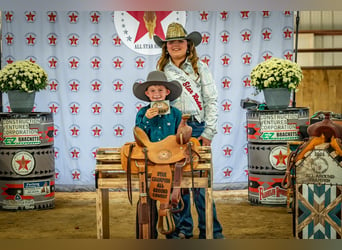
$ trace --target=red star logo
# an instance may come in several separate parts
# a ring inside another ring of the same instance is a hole
[[[72,154],[72,158],[78,158],[80,153],[80,152],[75,149],[70,153]]]
[[[6,12],[5,17],[7,22],[11,22],[12,20],[13,14],[10,12]]]
[[[6,61],[7,63],[8,64],[14,63],[13,62],[12,58],[10,58]]]
[[[144,18],[145,12],[143,11],[127,11],[127,13],[131,15],[133,17],[139,22],[139,26],[136,35],[134,42],[135,43],[141,39],[148,31],[146,27],[145,26]],[[156,20],[156,26],[154,30],[154,34],[158,35],[160,38],[165,39],[165,35],[161,25],[161,22],[168,16],[173,12],[171,11],[153,11],[154,16],[155,14]]]
[[[122,136],[123,134],[123,128],[122,130],[119,126],[118,128],[114,129],[116,137],[117,136]]]
[[[55,90],[56,92],[58,84],[54,81],[53,81],[48,85],[50,86],[50,90]]]
[[[74,81],[70,84],[69,85],[71,89],[71,91],[78,91],[79,85],[77,82]]]
[[[288,51],[285,55],[284,54],[285,58],[291,61],[292,61],[292,58],[293,54],[289,52]]]
[[[94,127],[96,128],[92,130],[93,132],[93,136],[100,136],[101,129],[98,128],[98,127]],[[96,157],[96,152],[94,152],[95,154],[94,156]]]
[[[73,179],[76,180],[77,179],[78,181],[80,177],[80,173],[76,171],[73,173],[72,172]]]
[[[36,38],[30,34],[27,38],[26,36],[27,44],[31,45],[29,44],[32,44],[33,45],[35,41]]]
[[[112,85],[114,85],[115,92],[116,91],[121,91],[122,89],[123,84],[118,81]]]
[[[247,77],[244,81],[243,79],[244,85],[244,87],[250,87],[251,85],[251,80]]]
[[[51,107],[50,105],[49,108],[51,112],[52,113],[56,113],[58,108],[57,105],[56,107],[54,103]]]
[[[102,106],[98,106],[96,103],[96,105],[92,107],[93,111],[93,113],[100,113],[101,107]]]
[[[223,111],[230,111],[231,104],[230,104],[227,102],[226,102],[222,105],[223,107]]]
[[[70,108],[72,113],[78,113],[79,107],[77,106],[75,105],[77,104],[73,104]]]
[[[245,154],[248,154],[248,147],[246,147],[244,148]]]
[[[28,170],[28,168],[27,164],[31,162],[30,160],[25,160],[24,156],[23,155],[21,160],[19,160],[15,161],[19,164],[19,168],[18,170],[24,169]]]
[[[57,171],[55,174],[55,179],[58,179],[59,177],[59,173]]]
[[[78,66],[79,61],[78,61],[74,58],[70,61],[69,61],[71,69],[72,68],[77,68]]]
[[[91,14],[91,22],[94,23],[98,23],[99,22],[99,18],[100,16],[96,14],[98,13],[94,12],[92,16]]]
[[[56,60],[53,58],[47,62],[49,62],[49,67],[52,68],[56,68],[57,64],[57,60]]]
[[[263,17],[269,17],[270,15],[270,11],[262,11],[263,13]]]
[[[273,157],[277,159],[276,165],[277,165],[281,164],[286,165],[286,162],[285,161],[288,156],[286,154],[284,155],[281,150],[280,150],[278,155],[274,155]]]
[[[124,62],[122,61],[118,58],[113,62],[115,66],[115,68],[121,68],[121,64]]]
[[[232,172],[232,171],[227,168],[224,172],[223,172],[225,177],[230,177]]]
[[[53,35],[52,35],[47,39],[49,40],[49,44],[52,45],[56,45],[56,42],[57,38]]]
[[[243,41],[249,41],[250,39],[251,34],[250,33],[246,31],[243,35],[242,33]]]
[[[94,37],[91,38],[92,44],[94,46],[98,46],[99,44],[100,38],[98,38],[95,34]]]
[[[203,21],[207,21],[208,19],[208,13],[204,11],[201,13],[200,14],[202,22]]]
[[[248,176],[249,172],[248,174],[248,170],[244,170],[246,176]]]
[[[115,113],[122,113],[123,106],[120,106],[120,104],[116,104],[118,105],[114,107],[115,111]]]
[[[223,127],[224,133],[225,134],[230,134],[231,132],[232,127],[227,124]]]
[[[99,91],[101,86],[101,84],[96,81],[92,84],[92,90],[95,91]]]
[[[223,11],[220,13],[221,17],[222,20],[226,20],[228,17],[228,12],[227,11]]]
[[[273,57],[267,53],[265,53],[267,54],[263,56],[263,57],[265,61]]]
[[[208,65],[209,65],[209,63],[210,59],[205,56],[202,60],[202,62]]]
[[[79,39],[73,35],[70,39],[69,37],[70,45],[74,46],[78,44],[78,41]]]
[[[97,151],[93,151],[92,153],[93,155],[94,160],[95,159],[97,154]]]
[[[222,38],[222,42],[227,43],[228,41],[229,36],[227,35],[229,34],[225,33],[220,37]]]
[[[266,29],[264,33],[262,33],[263,35],[263,39],[266,40],[270,40],[270,37],[271,33]]]
[[[144,105],[140,104],[136,106],[137,111],[139,111],[143,106]]]
[[[291,11],[284,11],[284,15],[287,16],[291,16]]]
[[[31,12],[28,12],[30,13],[26,15],[26,21],[29,22],[34,22],[35,14]]]
[[[284,38],[291,38],[292,34],[292,31],[288,29],[287,29],[283,32],[284,34]]]
[[[78,17],[74,11],[70,16],[69,14],[69,19],[70,23],[74,23],[78,21],[77,20]]]
[[[232,151],[233,150],[228,147],[227,146],[224,150],[223,148],[224,155],[227,156],[231,156]]]
[[[116,36],[114,39],[113,37],[114,45],[121,45],[121,38],[120,40],[119,36]]]
[[[31,56],[29,59],[30,62],[35,63],[36,62]]]
[[[144,63],[146,63],[140,58],[136,61],[137,67],[138,68],[143,68],[144,67]]]
[[[49,20],[49,22],[56,22],[56,18],[57,16],[55,12],[51,12],[48,14]]]
[[[208,41],[210,37],[206,34],[203,34],[202,39],[202,43],[204,44],[208,44]]]
[[[241,11],[240,13],[242,18],[248,18],[249,16],[250,11]]]
[[[94,69],[98,69],[100,67],[100,63],[102,63],[96,58],[92,61],[91,62],[92,66]]]
[[[75,127],[74,127],[70,130],[72,134],[72,136],[78,136],[79,129],[78,129]]]
[[[251,57],[249,55],[245,55],[243,58],[243,63],[246,64],[250,64]]]
[[[9,33],[6,37],[6,42],[8,45],[12,44],[13,40],[13,35],[12,37]]]
[[[225,56],[220,60],[222,60],[222,64],[224,65],[228,65],[229,63],[230,58],[229,58],[226,56]]]
[[[224,79],[223,83],[222,81],[223,87],[224,88],[229,88],[231,83],[232,82],[227,79]]]

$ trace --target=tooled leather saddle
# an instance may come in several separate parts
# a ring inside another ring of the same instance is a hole
[[[137,219],[140,229],[137,229],[137,238],[151,238],[151,212],[149,212],[149,198],[160,202],[158,213],[158,222],[157,226],[158,230],[161,234],[171,234],[175,229],[172,213],[180,212],[183,208],[181,196],[181,182],[183,171],[193,171],[197,167],[199,159],[199,150],[200,142],[195,138],[191,137],[191,130],[189,131],[185,128],[179,128],[176,135],[170,135],[163,140],[158,142],[151,142],[146,133],[140,127],[134,127],[134,133],[135,141],[126,143],[121,147],[121,164],[127,175],[127,183],[128,199],[132,205],[131,173],[139,174],[139,200],[137,208]],[[150,175],[150,182],[147,181]]]

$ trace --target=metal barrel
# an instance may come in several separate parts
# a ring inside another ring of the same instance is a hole
[[[286,206],[287,202],[287,190],[281,187],[281,183],[283,178],[281,175],[267,175],[261,174],[249,173],[248,186],[248,201],[252,204],[259,205],[282,206]]]
[[[45,209],[54,208],[55,204],[55,179],[53,175],[49,177],[42,178],[18,179],[0,179],[0,210],[22,210]]]
[[[26,147],[49,146],[54,144],[54,128],[53,117],[51,113],[35,112],[29,113],[0,113],[0,148],[11,147]]]
[[[256,110],[251,110],[247,112],[247,140],[250,142],[283,142],[290,141],[301,140],[299,130],[300,126],[304,126],[309,124],[309,108],[289,108],[282,110],[266,110],[262,111]]]

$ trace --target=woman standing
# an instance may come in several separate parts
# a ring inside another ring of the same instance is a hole
[[[183,114],[191,114],[187,124],[193,128],[192,136],[198,138],[203,146],[210,146],[216,131],[218,113],[217,106],[217,90],[211,73],[207,65],[199,60],[195,47],[201,43],[202,38],[200,33],[196,31],[188,34],[180,23],[171,23],[167,29],[166,39],[164,40],[155,35],[154,40],[158,46],[162,48],[162,53],[157,64],[157,69],[164,72],[169,81],[175,80],[182,84],[183,90],[181,96],[171,104],[181,110]],[[183,189],[182,196],[184,203],[184,208],[182,212],[174,215],[176,230],[173,234],[167,235],[167,238],[191,238],[193,235],[193,222],[191,214],[190,197],[189,189]],[[205,191],[203,187],[195,190],[194,200],[198,216],[199,238],[202,239],[206,238],[205,207]],[[223,239],[222,228],[217,218],[215,204],[213,204],[213,231],[215,239]]]

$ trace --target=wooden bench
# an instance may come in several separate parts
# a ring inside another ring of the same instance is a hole
[[[120,148],[101,148],[97,149],[95,174],[96,196],[96,207],[97,229],[97,239],[110,239],[109,206],[109,193],[110,189],[127,189],[127,177],[126,172],[121,168]],[[213,239],[213,226],[212,175],[211,147],[201,146],[199,151],[200,157],[199,164],[192,177],[191,172],[183,172],[181,187],[186,188],[192,188],[192,180],[193,178],[195,188],[205,188],[206,224],[206,239]],[[138,190],[139,183],[137,174],[132,174],[132,186],[133,190]]]

